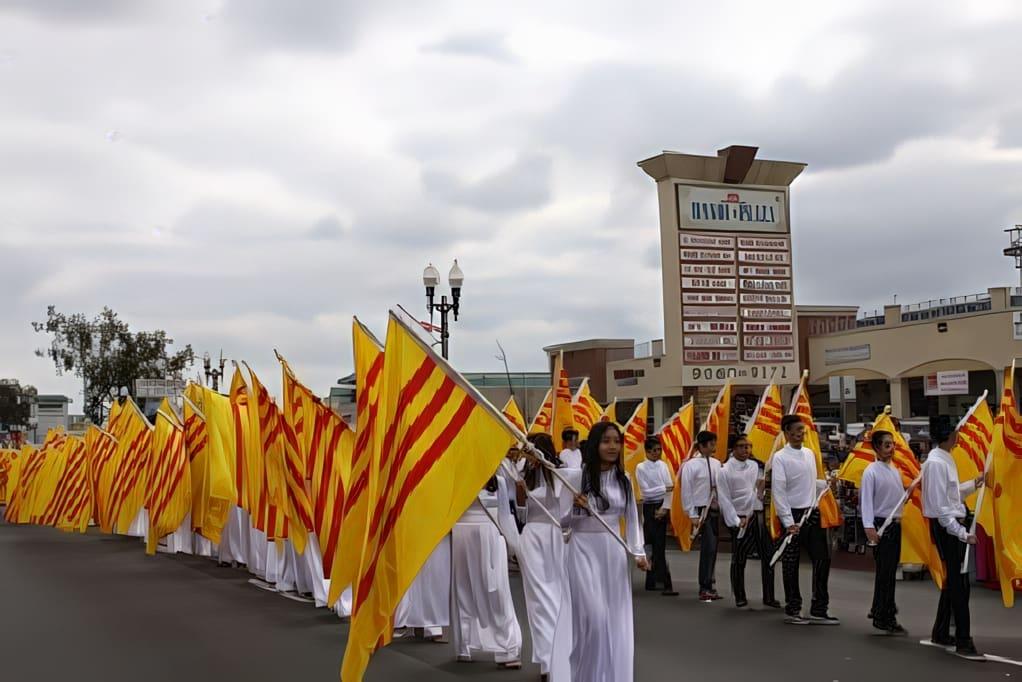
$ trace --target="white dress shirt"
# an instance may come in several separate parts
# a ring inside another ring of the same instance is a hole
[[[574,469],[582,469],[582,455],[580,449],[563,449],[560,453],[559,458],[562,460],[563,468]]]
[[[762,510],[763,506],[757,495],[756,483],[763,476],[756,461],[750,458],[742,462],[732,457],[723,465],[718,481],[718,496],[719,504],[725,523],[729,527],[734,528],[740,526],[740,517],[749,517],[754,511]]]
[[[787,445],[772,456],[772,475],[771,492],[776,514],[785,529],[795,524],[792,509],[807,509],[813,506],[817,495],[827,486],[826,481],[818,479],[815,455],[812,450],[804,447],[797,449]]]
[[[669,490],[673,490],[673,478],[669,466],[662,459],[656,461],[645,459],[637,465],[635,473],[641,500],[646,504],[663,503]]]
[[[933,448],[922,466],[922,481],[923,515],[931,519],[937,518],[941,526],[950,534],[965,542],[968,536],[968,530],[958,521],[966,517],[966,509],[961,498],[970,496],[976,489],[975,481],[971,480],[964,483],[959,483],[957,467],[951,455],[941,448]]]
[[[867,466],[863,473],[860,489],[860,504],[863,527],[875,529],[875,517],[887,519],[893,514],[900,519],[902,512],[900,508],[895,515],[895,510],[904,493],[904,485],[900,474],[894,464],[875,461]]]
[[[693,519],[698,519],[700,515],[696,510],[697,507],[706,507],[710,502],[711,490],[716,487],[718,475],[721,469],[720,461],[711,456],[708,460],[700,454],[696,454],[682,465],[682,500],[685,511]]]

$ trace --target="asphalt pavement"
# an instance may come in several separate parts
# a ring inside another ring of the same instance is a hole
[[[348,627],[332,613],[253,587],[244,569],[220,568],[207,559],[181,555],[146,557],[140,540],[98,534],[70,535],[48,528],[0,525],[0,680],[105,680],[109,682],[337,680]],[[758,605],[758,572],[753,565],[747,571],[751,609],[734,609],[727,585],[727,554],[720,554],[717,570],[718,587],[728,598],[708,605],[696,601],[696,554],[669,553],[678,598],[643,591],[640,574],[635,573],[636,681],[696,679],[705,682],[754,679],[758,682],[924,680],[928,682],[1022,678],[1022,667],[1001,663],[972,663],[917,643],[929,633],[938,593],[929,581],[898,582],[899,619],[910,632],[909,638],[875,634],[866,618],[872,595],[872,575],[869,571],[834,569],[830,583],[832,613],[843,619],[840,627],[784,625],[781,612]],[[400,639],[376,654],[365,679],[427,682],[470,678],[482,680],[538,680],[538,668],[532,664],[520,579],[515,573],[511,579],[525,642],[522,671],[499,671],[491,661],[457,663],[450,645]],[[996,592],[974,587],[972,602],[973,633],[978,647],[985,652],[1022,661],[1022,610],[1005,610]],[[803,565],[803,594],[809,598],[809,565]]]

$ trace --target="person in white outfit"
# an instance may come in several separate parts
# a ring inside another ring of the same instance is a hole
[[[435,548],[403,596],[395,612],[394,619],[394,628],[405,628],[422,629],[425,638],[438,642],[444,641],[442,629],[450,625],[451,569],[451,535],[445,535]]]
[[[559,520],[571,513],[572,497],[557,478],[540,462],[524,459],[523,477],[517,483],[517,500],[519,507],[525,507],[525,524],[521,534],[519,559],[532,644],[532,661],[540,665],[541,680],[553,679],[558,682],[554,671],[567,669],[571,648],[570,625],[570,598],[566,570],[566,544]],[[539,433],[528,435],[528,440],[549,464],[560,469],[564,465],[555,453],[553,440],[548,434]],[[568,636],[555,637],[560,617],[567,621],[561,631]]]
[[[655,437],[646,438],[644,447],[646,458],[637,465],[635,473],[642,505],[643,532],[645,540],[651,547],[651,569],[647,572],[645,588],[649,592],[662,588],[662,594],[666,596],[678,596],[673,587],[669,567],[666,560],[666,543],[667,527],[669,523],[670,501],[674,486],[674,473],[662,458],[662,447],[660,441]]]
[[[570,471],[571,477],[580,482],[581,494],[577,496],[568,520],[573,533],[567,554],[567,569],[570,588],[573,644],[570,657],[571,679],[581,682],[632,682],[634,674],[634,631],[630,566],[632,560],[644,571],[649,569],[631,481],[623,467],[622,456],[623,437],[619,427],[611,422],[601,422],[593,427],[586,444],[581,471]],[[619,542],[617,532],[624,520],[626,553]],[[594,515],[598,515],[611,528],[609,533]]]
[[[560,453],[559,457],[564,467],[572,469],[580,469],[582,466],[582,454],[579,448],[579,431],[569,428],[563,430],[561,435],[562,439],[563,448]]]
[[[517,554],[519,542],[518,530],[511,513],[511,500],[504,476],[494,476],[453,527],[451,535],[453,591],[452,638],[459,661],[471,661],[478,652],[492,653],[499,668],[520,669],[522,636],[511,594],[508,571],[508,556]]]
[[[715,572],[718,544],[719,522],[719,508],[717,482],[722,463],[715,457],[717,435],[712,432],[703,430],[696,435],[696,453],[684,463],[681,470],[682,499],[686,512],[691,520],[693,529],[698,529],[700,540],[700,556],[698,565],[699,601],[709,602],[721,599],[715,587]]]

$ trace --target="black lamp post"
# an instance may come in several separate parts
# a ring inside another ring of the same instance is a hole
[[[218,391],[219,381],[224,375],[224,369],[226,362],[221,350],[219,361],[219,367],[212,367],[211,358],[208,351],[203,354],[203,366],[205,377],[208,383],[212,379],[212,387],[214,391]]]
[[[444,359],[448,359],[449,348],[448,344],[449,336],[448,313],[453,313],[454,321],[458,320],[461,292],[464,281],[464,275],[455,259],[454,263],[448,275],[448,281],[451,288],[451,299],[449,303],[446,295],[442,295],[438,304],[435,300],[436,287],[440,284],[440,272],[430,263],[424,271],[423,276],[423,282],[426,290],[427,304],[431,325],[434,312],[439,312],[440,316],[441,354]]]

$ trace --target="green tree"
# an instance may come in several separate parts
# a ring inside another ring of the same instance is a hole
[[[17,379],[0,379],[0,430],[9,430],[11,426],[20,427],[24,430],[28,427],[31,410],[31,403],[37,393],[36,389],[29,385],[21,385]]]
[[[82,379],[85,387],[84,414],[93,421],[99,423],[104,400],[110,395],[110,390],[125,386],[133,393],[135,379],[181,379],[183,374],[194,362],[194,353],[190,344],[172,354],[168,349],[174,342],[164,330],[134,331],[107,306],[91,320],[82,313],[67,314],[57,311],[55,306],[48,306],[46,321],[32,323],[34,331],[52,336],[49,348],[35,351],[38,356],[52,358],[58,375],[71,374]]]

